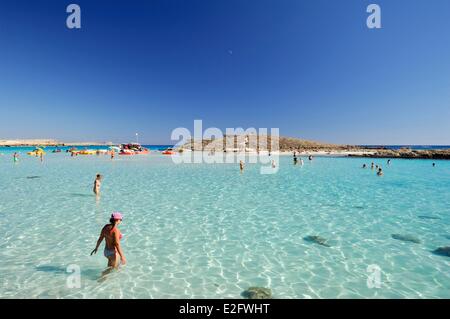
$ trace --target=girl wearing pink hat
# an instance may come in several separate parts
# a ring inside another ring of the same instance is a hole
[[[108,268],[118,268],[119,264],[119,256],[122,265],[126,264],[126,260],[121,247],[120,242],[122,235],[118,227],[122,220],[122,214],[118,212],[114,212],[111,216],[110,220],[110,224],[105,225],[102,230],[97,242],[95,249],[91,252],[91,256],[96,253],[103,239],[105,239],[105,244],[104,255],[108,260]]]

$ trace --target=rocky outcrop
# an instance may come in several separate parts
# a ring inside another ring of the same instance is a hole
[[[303,240],[323,246],[328,247],[332,247],[327,243],[327,239],[323,238],[319,236],[314,235],[310,235],[303,238]]]
[[[440,247],[433,251],[434,254],[441,256],[450,257],[450,247],[446,246],[448,247]]]
[[[421,243],[420,239],[417,238],[413,236],[409,235],[396,234],[392,234],[391,237],[394,239],[402,241],[409,242],[417,244],[419,244]]]
[[[249,299],[272,299],[272,293],[270,289],[269,288],[257,287],[251,287],[242,293],[242,297]]]
[[[348,156],[358,157],[381,158],[392,158],[415,159],[429,159],[446,160],[450,160],[450,149],[436,150],[418,150],[404,149],[394,150],[380,149],[375,151],[372,153],[366,153],[359,155],[350,155]]]
[[[317,142],[296,138],[279,136],[277,141],[273,140],[272,136],[268,135],[227,135],[213,140],[209,139],[197,140],[193,139],[181,147],[183,149],[189,149],[199,151],[207,150],[224,151],[267,151],[265,150],[276,151],[315,151],[357,150],[361,148],[359,147],[348,145],[340,145]]]

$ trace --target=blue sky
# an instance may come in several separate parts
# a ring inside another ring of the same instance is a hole
[[[202,119],[204,127],[279,127],[280,134],[328,142],[359,144],[450,144],[450,0],[408,0],[385,1],[343,0],[339,1],[317,0],[151,0],[147,1],[51,0],[32,1],[1,0],[0,8],[0,138],[55,138],[63,140],[120,142],[134,140],[134,133],[139,132],[142,143],[170,143],[170,132],[177,127],[192,128],[194,119]],[[369,30],[366,26],[366,6],[375,2],[382,7],[382,30]],[[82,29],[70,31],[66,26],[66,6],[71,3],[80,4],[82,12]]]

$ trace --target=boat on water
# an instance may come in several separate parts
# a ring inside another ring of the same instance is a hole
[[[136,143],[130,143],[128,144],[121,144],[120,149],[119,155],[134,155],[149,154],[150,152],[150,150],[141,146],[140,144]]]
[[[165,150],[161,153],[164,155],[171,155],[175,154],[175,151],[171,148],[169,148]]]
[[[37,156],[44,155],[46,154],[44,150],[41,148],[36,148],[36,149],[27,153],[28,155],[33,156]]]
[[[80,155],[94,155],[98,152],[96,150],[92,150],[86,149],[84,150],[82,150],[77,152],[79,156]]]

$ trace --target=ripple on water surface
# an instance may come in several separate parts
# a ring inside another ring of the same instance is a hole
[[[170,158],[157,155],[121,158],[113,161],[101,156],[71,158],[65,154],[49,154],[43,164],[31,157],[22,156],[19,164],[13,165],[10,158],[0,157],[0,185],[9,185],[0,189],[0,231],[5,238],[0,242],[1,274],[0,297],[75,298],[242,298],[242,292],[254,286],[271,288],[274,298],[422,298],[450,298],[450,258],[432,252],[439,247],[449,246],[450,222],[450,162],[443,162],[433,169],[428,161],[395,161],[388,167],[380,160],[385,169],[385,177],[378,177],[369,169],[360,169],[364,159],[318,158],[302,167],[292,165],[292,157],[280,158],[280,171],[273,175],[260,175],[258,165],[247,164],[244,173],[240,175],[237,165],[172,164]],[[96,256],[89,257],[101,228],[115,209],[124,212],[122,244],[129,263],[119,271],[111,273],[103,280],[99,280],[106,264],[101,249]],[[370,289],[367,285],[370,264],[381,268],[381,285],[379,289]],[[80,266],[81,288],[70,288],[67,284],[71,274],[66,271],[69,265]],[[95,173],[104,174],[101,199],[97,202],[91,191]],[[416,240],[395,240],[393,234]]]

